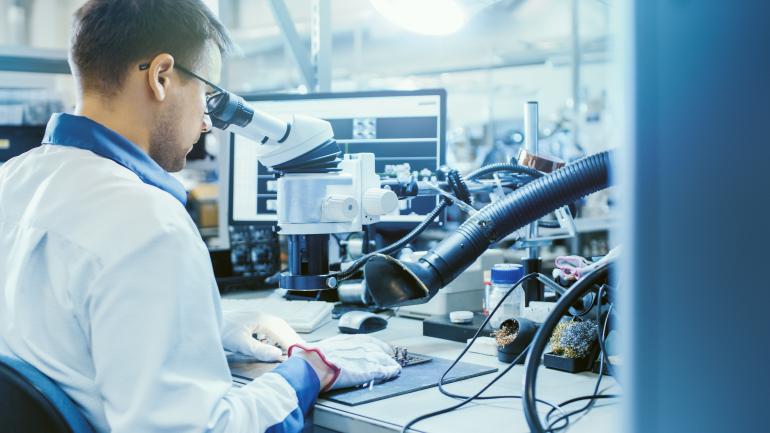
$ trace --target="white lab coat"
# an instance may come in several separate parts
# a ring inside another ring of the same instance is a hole
[[[82,409],[97,431],[114,433],[158,431],[191,432],[252,432],[293,430],[302,424],[298,406],[305,409],[315,400],[300,391],[311,379],[295,361],[292,373],[268,373],[243,388],[233,388],[220,337],[221,319],[219,297],[206,248],[182,204],[167,192],[142,182],[133,171],[87,150],[45,144],[0,166],[0,353],[21,358],[52,378]]]

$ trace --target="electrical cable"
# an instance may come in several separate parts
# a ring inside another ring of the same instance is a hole
[[[591,295],[590,304],[586,307],[584,306],[582,310],[578,310],[576,307],[571,310],[577,312],[577,314],[570,314],[576,318],[581,318],[585,316],[590,313],[593,308],[597,305],[597,296],[590,292],[580,299],[585,299],[585,296]]]
[[[408,233],[400,239],[392,244],[375,251],[366,254],[353,261],[349,267],[344,270],[332,275],[340,281],[350,278],[354,274],[372,257],[378,254],[382,254],[389,255],[400,249],[420,235],[449,204],[448,200],[443,199],[441,203],[428,214],[424,220]]]
[[[604,374],[604,359],[600,357],[600,364],[597,381],[592,394],[575,399],[571,399],[566,402],[562,402],[561,405],[566,405],[580,400],[588,399],[589,401],[584,407],[570,412],[550,422],[548,428],[546,431],[550,433],[563,429],[568,425],[566,424],[557,428],[554,426],[561,421],[582,412],[586,412],[591,409],[599,395],[598,393]],[[597,329],[597,333],[606,334],[606,330],[609,319],[609,314],[608,314],[601,329]],[[600,316],[601,302],[597,307],[597,317]],[[550,421],[550,417],[553,411],[549,411],[545,420]]]
[[[463,400],[457,404],[437,411],[425,414],[411,420],[403,426],[401,433],[407,432],[411,426],[426,419],[447,413],[460,408],[474,400],[487,400],[509,398],[517,398],[526,399],[522,396],[511,395],[499,396],[485,396],[481,395],[514,367],[519,359],[530,351],[534,341],[521,353],[502,371],[473,396],[466,396],[452,393],[444,389],[446,375],[455,367],[477,339],[482,331],[510,293],[525,281],[532,278],[537,278],[541,274],[533,273],[523,277],[511,287],[493,309],[474,335],[471,340],[442,375],[438,382],[439,391],[448,397]],[[598,394],[604,373],[604,357],[600,361],[599,375],[592,395],[578,397],[556,404],[532,396],[534,401],[551,407],[545,418],[550,423],[544,432],[552,433],[566,428],[570,423],[570,417],[591,409],[597,400],[615,398],[620,397],[614,394],[608,395]],[[582,400],[590,400],[587,404],[579,409],[565,413],[562,407]],[[601,329],[597,331],[601,342],[606,332],[612,307],[611,303]],[[597,322],[601,322],[601,301],[599,296],[595,297],[597,305]],[[608,263],[597,268],[592,274],[600,274],[596,277],[602,277]],[[593,280],[590,284],[582,284],[586,287],[582,291],[594,290]],[[551,417],[556,411],[562,415],[552,421]],[[603,285],[599,289],[601,295],[605,286]],[[562,312],[558,317],[559,319],[566,313]],[[578,289],[577,284],[572,289]],[[589,274],[586,278],[593,275]]]
[[[452,169],[447,172],[446,176],[447,184],[457,198],[469,205],[473,205],[472,196],[465,180],[458,170]]]
[[[535,273],[531,273],[523,277],[512,286],[503,296],[480,326],[470,341],[442,375],[438,382],[439,391],[446,396],[456,399],[463,399],[460,403],[443,409],[425,414],[413,419],[404,425],[401,431],[403,433],[407,432],[411,426],[423,420],[449,412],[459,408],[474,400],[486,400],[510,398],[523,398],[519,395],[501,396],[480,396],[484,392],[512,369],[523,355],[527,353],[529,346],[521,353],[502,371],[479,391],[472,396],[464,396],[451,393],[443,388],[445,378],[451,369],[455,367],[477,339],[482,331],[486,326],[491,318],[510,294],[521,284],[531,278],[537,278],[539,274]],[[538,403],[544,404],[550,407],[552,411],[557,411],[563,414],[565,413],[556,405],[545,400],[537,399]]]
[[[552,312],[535,335],[527,356],[526,368],[524,381],[523,402],[524,412],[531,431],[535,433],[543,433],[547,431],[543,426],[536,408],[535,392],[537,375],[541,357],[550,339],[551,334],[563,315],[567,313],[570,307],[587,292],[592,289],[593,285],[607,277],[609,270],[609,266],[613,263],[613,259],[603,260],[598,261],[595,270],[577,281],[557,302]],[[599,378],[601,381],[602,374]]]
[[[617,381],[617,376],[611,363],[608,355],[606,349],[606,345],[605,341],[606,335],[600,335],[599,342],[600,349],[603,360],[606,367],[610,375]],[[599,289],[597,294],[599,305],[601,305],[601,299],[604,290],[607,285],[602,285]],[[609,316],[611,312],[613,304],[610,302],[610,307],[607,313],[607,320],[609,320]],[[601,311],[597,311],[597,318],[599,315]]]
[[[511,163],[496,163],[492,164],[489,164],[472,171],[465,176],[467,180],[474,180],[479,177],[489,174],[503,171],[527,175],[533,178],[538,178],[544,176],[544,173],[529,167]]]
[[[504,294],[474,334],[470,341],[442,375],[439,380],[438,385],[439,391],[443,394],[452,398],[468,398],[467,396],[463,396],[450,393],[443,388],[444,382],[447,375],[459,362],[478,338],[483,330],[487,325],[498,309],[509,295],[511,293],[520,285],[524,282],[533,278],[537,279],[539,275],[538,273],[530,273],[519,280]],[[507,372],[527,351],[529,347],[528,345],[527,348],[518,355],[510,365],[503,373]],[[478,399],[486,399],[485,397],[481,397]]]
[[[477,180],[477,178],[493,173],[502,172],[502,171],[525,175],[531,177],[530,181],[543,176],[545,174],[533,168],[512,163],[496,163],[494,164],[490,164],[470,172],[466,177],[469,180]],[[558,221],[553,221],[539,220],[538,227],[557,229],[562,227]],[[570,205],[570,210],[574,212],[574,205]]]
[[[599,390],[604,374],[604,359],[603,355],[600,359],[600,364],[597,381],[592,394],[584,397],[586,398],[572,399],[567,402],[563,402],[558,405],[561,406],[584,399],[588,399],[589,401],[586,405],[579,409],[569,412],[550,422],[546,431],[549,433],[553,433],[566,427],[568,423],[557,428],[555,425],[563,420],[568,420],[570,416],[589,411],[593,406],[597,399]],[[607,326],[612,308],[611,304],[601,329],[597,329],[597,333],[599,333],[599,340],[601,341],[606,334]],[[597,318],[600,318],[601,312],[601,301],[598,302],[597,309]],[[551,409],[546,416],[546,421],[550,421],[550,415],[554,412]]]

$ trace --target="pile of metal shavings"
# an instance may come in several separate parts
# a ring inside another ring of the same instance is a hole
[[[498,347],[503,347],[513,342],[517,338],[519,330],[519,325],[518,321],[514,320],[506,320],[501,324],[500,329],[494,331],[490,334],[495,340]]]
[[[555,328],[550,341],[552,352],[558,355],[573,359],[581,358],[589,356],[593,345],[597,338],[598,326],[596,320],[587,320],[583,321],[568,321],[560,322]]]
[[[554,354],[561,355],[564,353],[564,348],[561,344],[561,338],[564,331],[570,322],[562,321],[557,324],[552,333],[552,335],[549,343],[551,347],[551,350]]]

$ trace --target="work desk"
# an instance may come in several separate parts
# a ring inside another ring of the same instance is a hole
[[[348,406],[322,399],[318,399],[313,416],[314,431],[319,433],[334,432],[398,432],[404,424],[417,416],[454,405],[459,402],[440,393],[437,387],[432,388],[357,406]],[[524,433],[529,431],[519,398],[476,401],[454,411],[419,422],[411,431],[444,433],[459,432],[491,432]],[[453,360],[464,347],[462,343],[422,336],[422,321],[392,316],[385,330],[369,334],[393,345],[408,348],[410,352]],[[592,373],[570,374],[541,367],[537,383],[537,397],[556,403],[575,397],[590,394],[593,390],[597,375]],[[588,414],[574,416],[567,432],[573,433],[590,432],[594,433],[619,431],[620,405],[616,399],[599,401]],[[487,391],[484,395],[520,395],[523,387],[524,366],[516,366]],[[498,374],[493,373],[445,385],[445,389],[458,394],[472,395]],[[468,352],[462,361],[504,369],[508,364],[499,362],[496,357]],[[312,333],[301,335],[309,341],[317,341],[337,334],[337,321],[333,320]],[[604,376],[601,389],[606,393],[620,393],[621,390],[610,376]],[[266,292],[257,292],[252,295],[240,294],[236,297],[261,297]],[[548,409],[546,405],[539,405],[543,417]],[[572,411],[586,403],[581,402],[569,407]]]

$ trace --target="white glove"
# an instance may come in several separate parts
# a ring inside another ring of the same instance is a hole
[[[223,316],[222,343],[224,348],[229,351],[251,356],[261,361],[272,362],[284,359],[282,347],[286,349],[294,344],[304,344],[304,340],[282,319],[271,315],[254,312],[232,311],[224,311]],[[264,337],[281,347],[261,342],[254,338],[254,334]]]
[[[312,345],[321,351],[328,361],[339,367],[340,372],[335,382],[331,385],[330,389],[336,389],[356,386],[371,382],[379,383],[399,375],[401,371],[401,366],[392,356],[392,348],[382,341],[366,335],[337,335]]]

